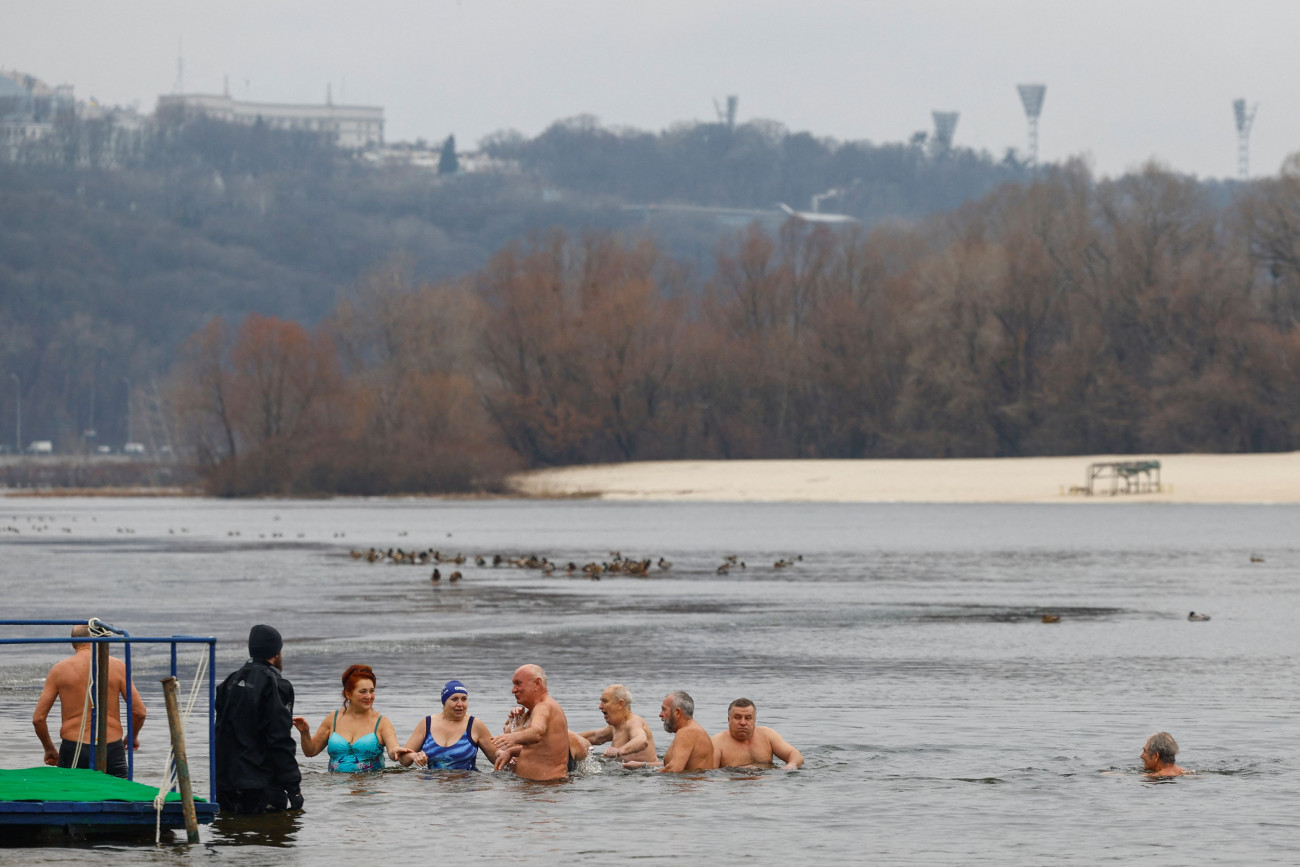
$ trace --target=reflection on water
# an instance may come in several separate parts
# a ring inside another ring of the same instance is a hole
[[[249,816],[219,815],[212,825],[211,846],[253,845],[281,848],[288,848],[293,846],[305,817],[301,811],[288,811],[284,812]]]
[[[84,851],[88,849],[129,851],[133,852],[145,847],[152,847],[156,841],[153,827],[146,830],[95,829],[91,831],[77,828],[72,829],[0,825],[0,850],[13,849],[71,850],[67,852],[59,852],[29,860],[74,862],[82,860]],[[183,829],[179,835],[168,829],[162,829],[157,843],[164,847],[187,843]]]
[[[393,769],[370,775],[330,775],[323,756],[303,760],[305,812],[223,820],[201,831],[208,854],[220,860],[291,864],[336,861],[359,840],[383,839],[384,858],[405,864],[450,843],[464,860],[521,858],[602,863],[638,856],[733,862],[743,858],[911,863],[1290,860],[1294,839],[1300,711],[1292,684],[1300,644],[1295,507],[788,505],[376,501],[286,502],[5,500],[0,509],[21,532],[5,537],[0,580],[7,617],[98,616],[141,634],[212,634],[220,638],[218,676],[239,666],[249,625],[270,622],[285,635],[285,672],[298,693],[296,712],[316,720],[337,709],[339,673],[353,661],[373,665],[380,681],[376,703],[402,736],[438,706],[438,689],[453,676],[468,685],[473,712],[496,730],[511,706],[510,675],[521,662],[540,663],[574,730],[598,727],[600,690],[617,681],[633,690],[635,712],[652,717],[665,692],[689,690],[705,729],[720,730],[728,701],[743,694],[757,702],[759,724],[772,726],[806,755],[804,770],[726,770],[681,777],[634,771],[592,757],[570,781],[536,785],[502,774]],[[20,768],[40,761],[29,718],[44,672],[63,649],[0,648],[0,766]],[[166,741],[157,679],[166,671],[165,652],[143,649],[136,654],[137,677],[151,710],[137,757],[141,780],[158,779]],[[493,555],[605,562],[615,553],[673,561],[670,570],[590,579],[490,563]],[[1135,760],[1146,736],[1168,729],[1184,748],[1178,762],[1200,772],[1187,785],[1151,786]],[[350,548],[465,554],[459,583],[432,585],[429,568],[352,559]],[[206,788],[206,733],[194,724],[187,734],[200,793]],[[133,860],[174,861],[175,848],[127,847]],[[1188,610],[1209,612],[1210,622],[1187,623]],[[183,682],[196,661],[182,652]],[[738,564],[717,574],[727,554]]]

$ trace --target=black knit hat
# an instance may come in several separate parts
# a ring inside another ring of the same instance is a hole
[[[271,626],[259,624],[254,626],[250,631],[248,642],[249,655],[255,659],[271,659],[280,653],[283,645],[283,640],[279,632]]]

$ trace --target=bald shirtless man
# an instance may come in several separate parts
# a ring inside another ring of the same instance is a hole
[[[637,761],[624,762],[623,768],[630,769],[658,766],[661,772],[678,773],[686,771],[709,770],[717,767],[712,743],[707,732],[693,717],[694,702],[690,695],[683,691],[676,691],[667,695],[663,701],[660,714],[665,730],[675,735],[673,743],[666,753],[663,762]]]
[[[772,728],[756,725],[756,708],[753,702],[746,698],[738,698],[728,706],[728,730],[712,737],[717,767],[753,767],[772,766],[774,756],[782,760],[786,770],[798,769],[804,762],[802,754],[790,745]]]
[[[513,771],[521,778],[540,781],[565,778],[571,769],[570,742],[566,716],[557,702],[549,695],[546,676],[538,665],[527,664],[518,668],[512,677],[512,692],[519,704],[528,711],[528,721],[525,727],[492,738],[498,751],[494,766],[497,770],[505,769],[514,760]]]
[[[43,747],[45,764],[72,768],[79,737],[82,745],[76,767],[89,768],[89,744],[93,738],[88,717],[82,732],[83,715],[92,660],[91,643],[74,640],[91,637],[87,625],[77,625],[71,631],[73,655],[55,664],[48,673],[33,715],[33,727]],[[107,716],[107,768],[109,773],[121,777],[127,777],[128,767],[123,742],[123,728],[121,720],[121,702],[127,697],[125,664],[122,660],[110,657],[108,668],[108,691],[111,712]],[[139,749],[139,732],[146,718],[145,706],[133,682],[130,693],[133,728],[132,750]],[[61,719],[60,732],[62,743],[57,749],[50,738],[47,718],[56,698],[60,702]]]
[[[625,761],[655,762],[658,758],[652,734],[642,717],[631,712],[632,698],[626,687],[620,684],[615,684],[606,688],[600,695],[599,708],[607,723],[603,728],[580,733],[580,737],[594,745],[612,742],[603,755],[607,758],[621,758]]]

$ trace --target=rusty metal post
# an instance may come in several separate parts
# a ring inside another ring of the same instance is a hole
[[[173,675],[161,680],[163,687],[174,758],[188,840],[189,843],[199,843],[199,838],[196,814],[185,746],[183,727],[179,706],[178,693],[178,681]]]
[[[109,678],[109,648],[107,642],[96,642],[94,646],[96,653],[96,687],[94,700],[97,708],[96,731],[94,735],[96,748],[95,757],[95,770],[106,773],[108,760],[107,739],[108,718],[110,711],[116,712],[116,696],[110,709]]]

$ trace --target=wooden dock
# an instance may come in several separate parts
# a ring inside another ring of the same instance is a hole
[[[45,828],[71,830],[125,830],[135,828],[152,831],[157,820],[153,802],[158,792],[157,788],[90,770],[43,766],[24,769],[0,770],[0,830],[36,829]],[[161,817],[161,826],[167,828],[185,828],[185,823],[179,793],[168,793]],[[217,804],[195,798],[195,809],[199,823],[212,823],[217,811]]]

